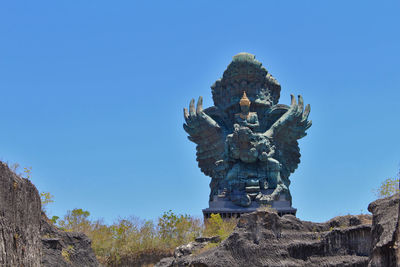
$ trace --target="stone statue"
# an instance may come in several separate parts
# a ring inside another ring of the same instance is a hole
[[[235,56],[225,71],[222,78],[216,81],[211,87],[214,102],[214,106],[206,109],[202,108],[202,97],[199,98],[196,108],[194,99],[190,103],[189,110],[184,109],[185,124],[183,126],[191,141],[197,144],[197,161],[202,172],[211,177],[210,208],[213,201],[225,201],[223,207],[227,207],[228,202],[237,207],[256,207],[262,204],[272,205],[276,201],[285,201],[291,203],[291,197],[289,189],[289,176],[297,167],[300,161],[299,147],[297,140],[305,136],[307,129],[312,125],[308,118],[310,110],[309,104],[304,109],[302,96],[298,95],[298,104],[292,94],[291,106],[278,104],[281,86],[254,57],[256,56],[246,53],[240,53]]]

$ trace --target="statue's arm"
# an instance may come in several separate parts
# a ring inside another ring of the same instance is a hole
[[[184,116],[186,124],[184,124],[184,128],[191,136],[192,134],[196,135],[196,132],[200,131],[207,130],[207,128],[215,128],[219,129],[220,127],[216,121],[214,120],[204,112],[202,104],[203,104],[203,98],[200,96],[197,103],[196,110],[195,107],[195,103],[194,99],[192,99],[189,106],[189,110],[186,108],[184,108]]]
[[[195,105],[194,99],[190,100],[189,109],[188,111],[185,107],[183,110],[183,114],[185,118],[185,124],[183,124],[183,127],[190,136],[189,137],[190,140],[198,144],[201,139],[203,139],[212,134],[216,131],[219,135],[221,128],[218,123],[205,113],[203,109],[203,98],[200,96],[195,110]]]

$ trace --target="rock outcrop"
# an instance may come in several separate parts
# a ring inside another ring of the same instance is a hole
[[[369,266],[379,267],[380,266],[400,266],[399,231],[399,219],[400,199],[398,195],[389,198],[379,199],[373,202],[368,206],[368,210],[373,213],[372,236],[372,250],[370,258]]]
[[[92,249],[90,240],[84,234],[78,233],[72,233],[61,231],[49,222],[45,215],[41,213],[41,203],[38,191],[32,183],[27,179],[22,178],[11,171],[6,164],[0,162],[0,266],[28,266],[32,267],[41,266],[99,266]]]
[[[302,221],[292,215],[279,216],[275,213],[267,210],[243,215],[239,220],[237,226],[232,234],[218,246],[207,250],[201,249],[196,251],[196,246],[191,245],[192,250],[185,250],[185,253],[175,253],[174,257],[166,258],[160,261],[156,266],[160,267],[181,266],[312,266],[358,266],[391,267],[400,266],[400,259],[399,242],[400,238],[399,227],[399,194],[389,198],[377,200],[369,205],[369,210],[374,215],[343,216],[334,218],[324,223],[317,223]]]
[[[91,241],[84,233],[68,232],[60,230],[50,223],[48,221],[47,217],[42,213],[41,227],[40,232],[41,236],[42,248],[41,266],[57,266],[61,267],[76,266],[81,266],[90,267],[99,266],[95,255],[91,247]]]
[[[244,215],[240,218],[237,226],[232,234],[218,246],[198,254],[185,255],[160,262],[158,266],[365,266],[368,262],[368,255],[371,248],[371,232],[370,217],[366,215],[362,216],[351,216],[339,217],[325,223],[302,222],[293,215],[286,215],[281,217],[276,213],[269,211],[259,211]]]
[[[11,171],[6,164],[0,162],[0,266],[40,266],[41,243],[40,236],[41,206],[40,198],[37,190],[31,182],[18,176]]]

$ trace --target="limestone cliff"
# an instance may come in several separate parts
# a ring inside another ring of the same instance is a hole
[[[6,164],[0,162],[0,266],[28,266],[32,267],[41,266],[99,266],[92,249],[90,240],[83,234],[79,233],[67,233],[58,229],[48,221],[45,215],[41,213],[41,204],[39,194],[34,185],[27,179],[21,178],[10,170]]]
[[[0,162],[0,266],[40,266],[41,245],[40,232],[41,207],[40,198],[37,190],[29,180],[21,178],[13,173],[5,164]]]

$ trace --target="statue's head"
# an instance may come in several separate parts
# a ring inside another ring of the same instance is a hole
[[[245,91],[244,90],[243,95],[239,103],[242,111],[244,112],[248,112],[249,111],[251,102],[250,101],[247,96]]]

